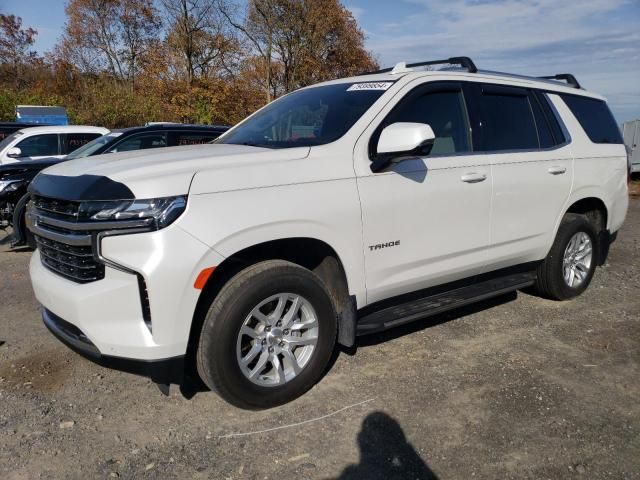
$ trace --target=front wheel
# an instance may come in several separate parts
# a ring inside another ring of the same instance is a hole
[[[14,233],[14,240],[13,245],[17,247],[26,245],[33,249],[37,248],[36,242],[34,237],[27,227],[25,218],[26,212],[26,206],[31,196],[28,192],[27,194],[23,195],[17,203],[14,209],[13,220],[12,225]]]
[[[566,300],[577,296],[584,292],[590,283],[594,274],[597,262],[597,235],[593,226],[585,216],[574,214],[567,214],[560,225],[555,240],[547,257],[538,268],[536,284],[536,290],[543,296],[557,300]]]
[[[268,408],[288,402],[303,394],[320,379],[331,357],[336,340],[337,318],[330,296],[321,280],[311,271],[286,261],[270,260],[250,266],[233,277],[221,290],[212,303],[203,324],[197,356],[198,372],[205,384],[229,402],[242,408],[255,409]]]

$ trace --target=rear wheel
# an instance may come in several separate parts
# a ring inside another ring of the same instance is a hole
[[[547,257],[539,267],[535,286],[538,293],[548,298],[559,300],[566,300],[580,295],[589,285],[593,276],[597,262],[597,234],[593,226],[585,216],[574,214],[567,214],[560,225],[556,238]]]
[[[240,272],[225,285],[212,303],[203,324],[197,356],[198,371],[205,384],[229,402],[242,408],[256,409],[273,407],[287,402],[301,395],[315,384],[323,374],[334,348],[337,326],[337,317],[330,297],[321,280],[313,272],[292,263],[278,260],[271,260],[256,264]]]

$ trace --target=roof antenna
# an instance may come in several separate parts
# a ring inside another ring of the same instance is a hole
[[[390,73],[391,74],[398,74],[405,73],[413,71],[412,69],[407,67],[406,62],[398,62],[393,68]]]

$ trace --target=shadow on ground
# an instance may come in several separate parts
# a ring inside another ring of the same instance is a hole
[[[361,430],[358,435],[357,440],[360,451],[360,460],[358,464],[346,467],[336,480],[373,480],[377,479],[392,480],[437,480],[438,478],[407,440],[401,427],[397,421],[383,412],[373,412],[364,419]]]

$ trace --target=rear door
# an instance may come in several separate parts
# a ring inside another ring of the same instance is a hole
[[[491,164],[493,187],[491,231],[491,246],[487,271],[537,260],[545,257],[547,248],[551,244],[556,222],[570,194],[573,174],[573,156],[546,96],[526,88],[478,83],[467,85],[466,91],[470,99],[475,141],[479,151],[486,155]]]

